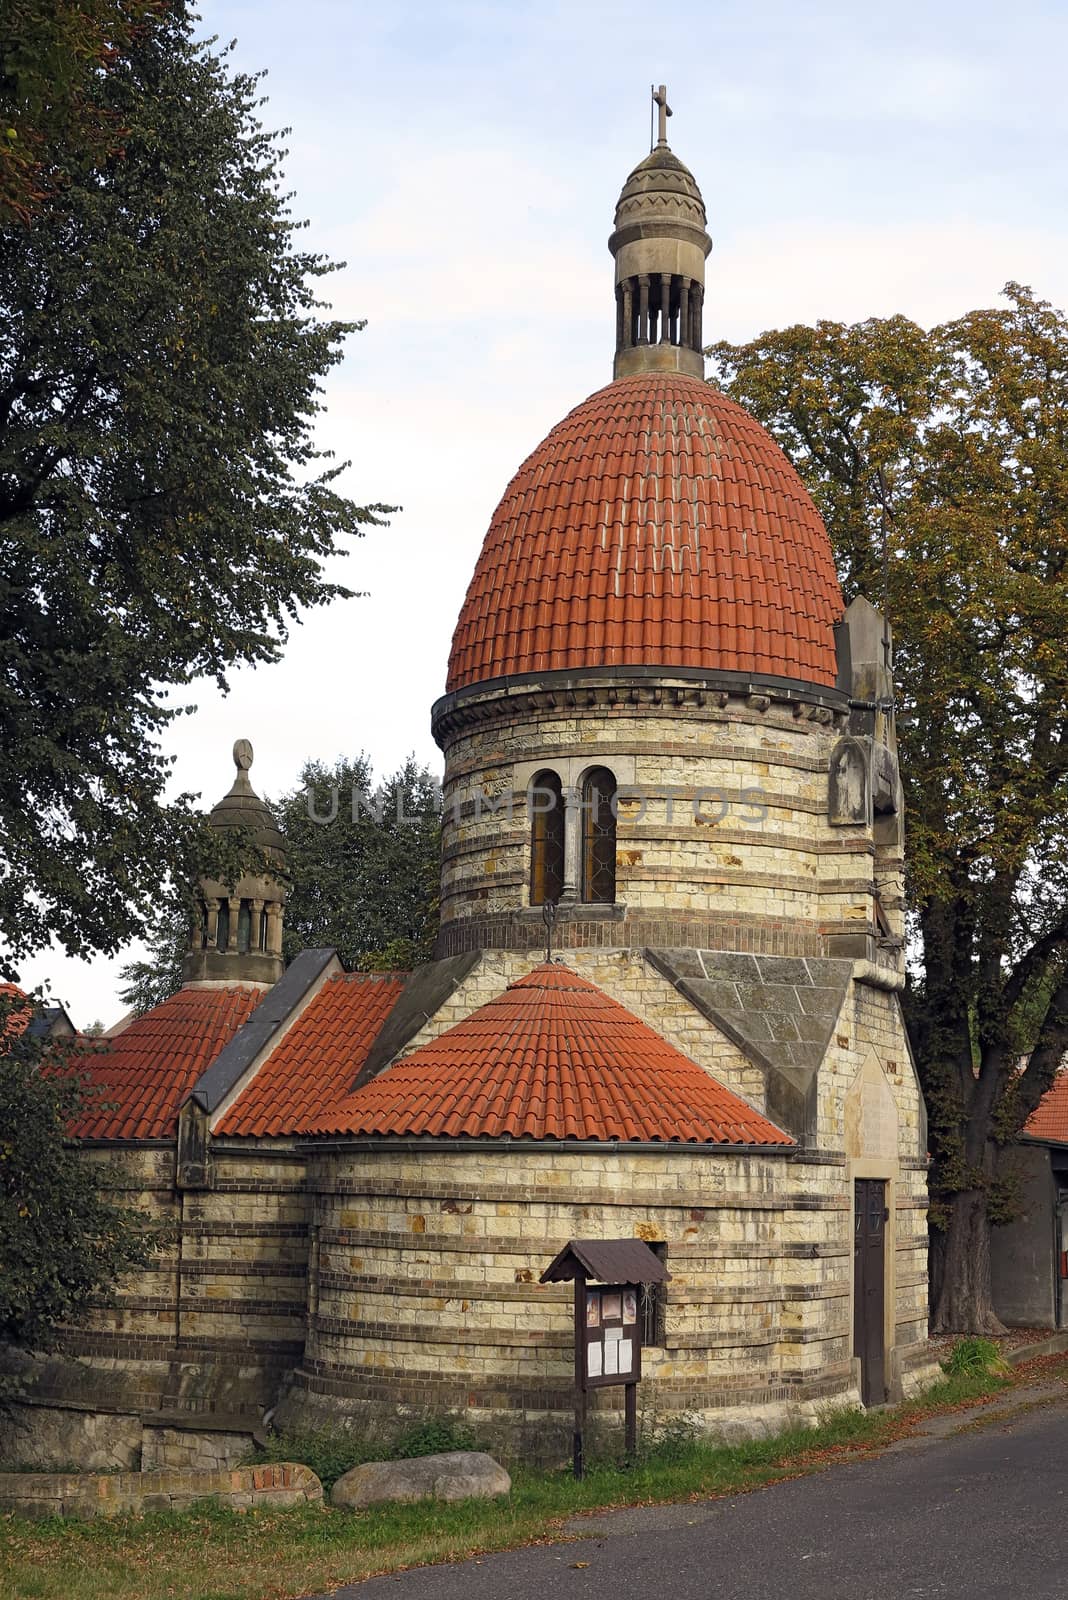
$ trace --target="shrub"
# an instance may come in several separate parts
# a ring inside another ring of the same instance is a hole
[[[327,1492],[350,1468],[370,1461],[416,1457],[454,1450],[470,1450],[476,1445],[474,1432],[457,1417],[425,1418],[392,1436],[370,1438],[337,1425],[314,1428],[293,1428],[270,1433],[265,1445],[248,1456],[248,1465],[272,1462],[296,1462],[307,1466],[318,1476]]]
[[[412,1458],[450,1451],[471,1450],[476,1448],[475,1431],[456,1417],[427,1418],[401,1433],[394,1444],[391,1454],[397,1458]]]
[[[1009,1369],[996,1343],[990,1339],[972,1336],[958,1340],[953,1346],[945,1360],[941,1363],[943,1371],[950,1376],[979,1376],[991,1374],[1001,1374]]]

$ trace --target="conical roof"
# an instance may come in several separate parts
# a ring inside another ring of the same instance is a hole
[[[285,855],[285,840],[271,811],[251,786],[248,771],[253,761],[253,750],[248,740],[240,739],[234,744],[233,755],[236,769],[235,778],[231,788],[209,813],[208,824],[219,831],[243,827],[248,829],[256,845],[280,857]]]
[[[795,1141],[696,1065],[633,1014],[571,968],[547,962],[515,982],[487,1004],[338,1103],[315,1128],[317,1134],[661,1142],[790,1147]]]
[[[693,174],[666,144],[659,144],[631,172],[623,186],[616,206],[615,225],[618,229],[638,220],[656,221],[681,220],[704,231],[707,219],[703,198]]]

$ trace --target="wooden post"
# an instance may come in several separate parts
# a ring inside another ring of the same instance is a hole
[[[573,1474],[576,1481],[584,1477],[584,1434],[586,1407],[585,1368],[585,1351],[586,1329],[585,1322],[586,1280],[584,1274],[577,1274],[574,1281],[575,1367],[574,1423],[573,1444]]]
[[[637,1452],[637,1410],[636,1405],[637,1383],[628,1383],[625,1387],[625,1451],[628,1461],[634,1462]]]

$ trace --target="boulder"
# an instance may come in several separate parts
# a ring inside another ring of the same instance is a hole
[[[336,1482],[330,1496],[332,1505],[341,1508],[357,1509],[388,1501],[414,1501],[429,1498],[450,1501],[472,1498],[489,1498],[509,1493],[511,1486],[510,1476],[491,1456],[484,1452],[454,1451],[434,1455],[398,1460],[366,1463],[353,1468]]]

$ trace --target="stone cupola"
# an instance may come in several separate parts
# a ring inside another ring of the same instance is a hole
[[[285,891],[281,880],[266,870],[246,872],[231,886],[205,876],[199,883],[199,915],[184,963],[185,984],[252,984],[268,986],[279,980],[283,971],[282,940]],[[251,743],[241,738],[232,748],[236,772],[232,787],[209,814],[208,826],[221,833],[242,829],[263,854],[266,865],[284,873],[286,859],[285,842],[274,816],[252,787],[248,774],[254,758]]]
[[[615,379],[645,372],[685,374],[703,378],[702,330],[705,260],[713,245],[707,233],[704,200],[693,176],[667,143],[666,121],[671,112],[663,84],[654,97],[659,111],[659,139],[649,155],[633,170],[623,186],[615,211],[615,228],[608,242],[615,261],[616,327]]]

